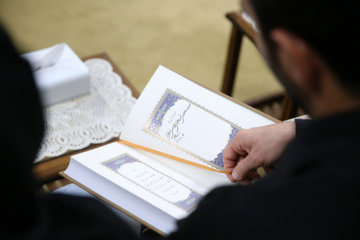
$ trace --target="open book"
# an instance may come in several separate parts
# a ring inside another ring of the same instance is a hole
[[[184,159],[215,170],[223,171],[223,151],[239,130],[274,123],[276,120],[225,95],[206,88],[180,75],[160,66],[151,79],[140,96],[129,116],[121,134],[120,139]],[[199,168],[116,142],[87,152],[72,156],[68,168],[61,174],[79,185],[162,235],[166,235],[176,229],[176,221],[185,217],[193,211],[204,196],[213,188],[231,183],[224,174]]]

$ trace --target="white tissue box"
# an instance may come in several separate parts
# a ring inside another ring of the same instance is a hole
[[[64,101],[86,94],[90,92],[90,75],[89,70],[83,62],[66,43],[64,46],[61,55],[54,65],[36,70],[34,72],[35,81],[38,88],[43,106],[49,106]],[[56,47],[57,45],[48,48],[24,54],[21,56],[24,58],[33,66]]]

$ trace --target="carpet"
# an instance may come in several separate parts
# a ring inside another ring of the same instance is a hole
[[[106,51],[140,92],[141,92],[159,64],[161,64],[190,78],[203,83],[215,89],[220,89],[222,81],[227,48],[231,26],[230,22],[224,17],[227,12],[240,9],[239,0],[223,0],[219,1],[201,0],[150,0],[106,0],[102,1],[90,0],[61,0],[34,0],[30,1],[18,0],[0,0],[0,21],[7,29],[21,53],[26,53],[51,46],[64,41],[81,57]],[[255,48],[249,41],[244,41],[238,74],[233,96],[239,100],[245,101],[283,90],[277,82],[266,66]]]

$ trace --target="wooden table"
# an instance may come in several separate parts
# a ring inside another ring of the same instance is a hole
[[[35,176],[39,179],[40,183],[45,184],[56,180],[62,178],[58,173],[66,169],[69,163],[71,155],[72,155],[86,151],[108,144],[117,140],[119,138],[114,138],[102,144],[93,144],[81,150],[73,151],[67,153],[60,156],[40,161],[34,165],[34,172]],[[93,58],[101,58],[106,60],[111,63],[114,72],[120,75],[124,84],[128,86],[131,89],[133,97],[137,98],[139,97],[139,93],[131,83],[114,63],[109,56],[105,53],[101,53],[87,57],[81,59],[84,61]]]

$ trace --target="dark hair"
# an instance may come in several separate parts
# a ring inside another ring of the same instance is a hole
[[[360,57],[360,35],[358,34],[360,21],[360,0],[259,0],[249,0],[257,16],[264,38],[270,49],[274,47],[274,44],[269,37],[269,34],[272,29],[280,27],[285,29],[299,37],[308,43],[323,59],[338,77],[342,85],[347,89],[360,96],[360,67],[357,58]]]

